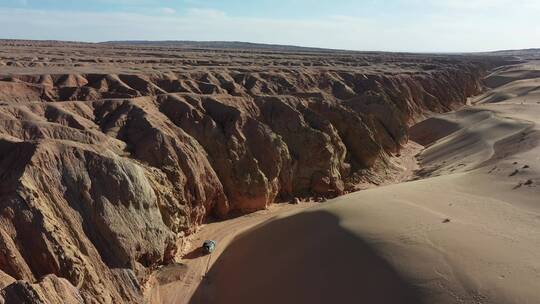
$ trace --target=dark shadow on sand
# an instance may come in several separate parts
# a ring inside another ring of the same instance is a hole
[[[355,303],[378,304],[420,304],[424,302],[419,291],[405,280],[402,276],[361,238],[340,227],[337,217],[325,211],[303,213],[264,224],[238,237],[216,262],[191,299],[191,304],[208,303],[296,303]]]
[[[198,247],[196,248],[190,252],[186,254],[183,258],[186,259],[190,260],[199,258],[204,256],[205,255],[202,248],[200,247]]]

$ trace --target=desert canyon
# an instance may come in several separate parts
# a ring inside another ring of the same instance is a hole
[[[360,52],[239,44],[213,44],[118,42],[96,44],[46,41],[2,40],[0,44],[0,303],[11,303],[493,303],[540,304],[540,50],[476,54],[423,54]],[[218,240],[217,252],[207,257],[197,249],[205,238]]]

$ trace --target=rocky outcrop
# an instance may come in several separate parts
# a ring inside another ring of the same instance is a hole
[[[407,127],[427,112],[444,112],[463,105],[467,97],[480,92],[484,65],[466,59],[430,60],[429,67],[415,59],[408,70],[389,72],[364,71],[360,68],[214,68],[196,70],[138,73],[9,74],[0,79],[0,243],[1,297],[7,302],[56,303],[59,299],[71,303],[107,303],[142,302],[141,285],[149,269],[171,261],[178,249],[177,240],[211,217],[224,218],[231,214],[245,213],[263,209],[276,202],[289,201],[296,197],[335,197],[347,191],[355,174],[381,166],[408,140]]]
[[[26,281],[17,281],[7,286],[0,291],[0,300],[4,303],[55,303],[78,304],[85,303],[85,299],[82,298],[77,288],[72,285],[68,280],[54,276],[56,275],[48,275],[40,282],[35,284],[31,284]]]

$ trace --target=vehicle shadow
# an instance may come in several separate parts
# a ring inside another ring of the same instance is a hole
[[[183,260],[184,259],[190,260],[199,258],[204,256],[205,255],[201,247],[198,247],[196,248],[190,252],[183,256]]]
[[[208,273],[209,280],[202,281],[191,300],[191,304],[206,303],[349,303],[392,304],[418,304],[425,303],[420,290],[404,278],[367,242],[357,235],[342,228],[339,223],[339,218],[328,212],[318,211],[301,213],[290,217],[279,219],[257,227],[241,235],[231,244],[214,264]]]

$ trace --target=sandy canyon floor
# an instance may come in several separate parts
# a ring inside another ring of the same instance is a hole
[[[470,105],[461,110],[432,117],[412,127],[411,139],[425,148],[416,156],[419,165],[412,180],[355,193],[335,199],[326,204],[302,204],[298,206],[281,206],[245,217],[204,226],[193,238],[194,245],[205,239],[217,239],[220,245],[218,251],[210,256],[191,254],[182,259],[183,265],[158,271],[154,276],[148,295],[151,300],[164,303],[389,303],[540,303],[540,62],[530,62],[496,70],[487,77],[488,92],[469,101]],[[409,161],[405,167],[414,167],[414,162]],[[178,274],[180,280],[170,279]]]

